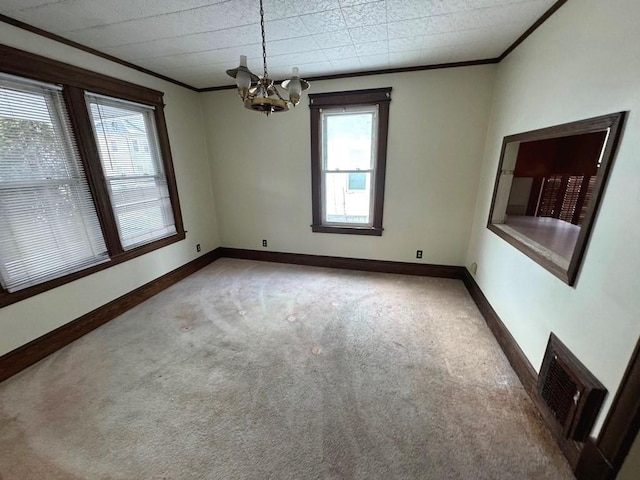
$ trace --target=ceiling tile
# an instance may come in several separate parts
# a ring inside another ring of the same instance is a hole
[[[296,16],[297,14],[294,6],[295,4],[295,0],[264,0],[264,11],[265,21],[267,21]],[[254,9],[259,12],[259,6],[256,1],[253,6]]]
[[[380,0],[339,0],[342,7],[346,7],[356,5],[367,3],[371,3],[379,1]]]
[[[507,5],[518,4],[522,6],[526,3],[535,3],[544,11],[550,7],[556,0],[443,0],[386,0],[387,4],[388,21],[391,22],[432,16],[436,16],[459,12],[465,12],[473,11],[480,12],[484,9],[495,7],[503,7]]]
[[[330,48],[343,46],[352,44],[352,40],[348,30],[346,29],[339,30],[329,33],[313,35],[313,37],[317,44],[325,48]]]
[[[389,53],[389,59],[390,63],[395,67],[406,67],[413,66],[417,65],[421,63],[421,50],[415,50],[399,53]]]
[[[360,70],[361,66],[359,59],[356,56],[351,58],[336,59],[330,61],[332,68],[337,72],[348,72]]]
[[[308,78],[312,76],[316,76],[324,74],[331,68],[331,63],[327,61],[323,61],[321,62],[316,62],[298,65],[303,78]],[[290,75],[290,70],[278,72],[280,74],[276,77],[274,74],[274,78],[285,78]]]
[[[530,1],[517,4],[512,4],[501,7],[488,8],[430,17],[424,33],[438,33],[462,30],[485,27],[495,27],[502,24],[509,23],[513,23],[516,18],[523,15],[528,18],[537,18],[544,13],[545,9],[543,3]]]
[[[388,36],[387,31],[387,25],[372,25],[373,26],[350,28],[349,33],[354,43],[364,43],[374,41],[378,41],[387,40]]]
[[[3,0],[2,5],[3,11],[8,12],[6,13],[16,10],[20,10],[39,6],[48,4],[61,3],[61,0]]]
[[[404,20],[396,22],[392,22],[387,25],[389,39],[398,38],[419,36],[427,33],[426,29],[431,20],[428,18],[419,18],[421,19]]]
[[[319,34],[344,29],[346,26],[343,16],[340,10],[332,10],[301,16],[304,23],[312,34]]]
[[[104,51],[113,55],[131,58],[145,58],[172,54],[198,52],[212,49],[212,47],[227,48],[238,46],[259,44],[261,39],[258,25],[251,25],[234,29],[190,35],[173,38],[168,38],[102,49]]]
[[[355,49],[359,57],[364,56],[384,54],[388,54],[388,41],[379,41],[377,42],[372,42],[359,44],[355,45]]]
[[[377,1],[377,2],[361,4],[350,7],[343,7],[342,12],[346,23],[348,27],[360,27],[370,25],[382,24],[386,23],[386,5],[385,1]]]
[[[498,33],[492,28],[484,28],[472,29],[449,32],[398,38],[393,38],[389,40],[389,52],[400,52],[410,50],[429,48],[435,48],[462,44],[465,43],[485,43],[496,39],[497,38],[505,41],[509,44],[519,36],[525,27],[519,24],[504,24]]]
[[[188,10],[226,1],[227,0],[158,0],[151,2],[143,0],[132,0],[125,2],[121,0],[102,0],[98,2],[92,2],[85,0],[67,0],[63,2],[53,3],[15,13],[14,18],[25,21],[33,25],[61,32],[84,29],[145,18]],[[71,10],[73,14],[73,22],[69,21]]]
[[[142,60],[138,60],[138,63],[144,62],[148,65],[161,66],[164,68],[180,68],[217,63],[232,62],[239,63],[240,54],[248,57],[248,64],[250,71],[262,64],[262,55],[261,44],[254,44],[254,45],[221,49],[215,49],[199,52],[146,58]]]
[[[77,41],[96,47],[113,46],[187,35],[227,29],[254,23],[258,26],[259,18],[259,11],[254,15],[245,15],[243,10],[235,7],[245,4],[250,0],[235,0],[231,2],[226,2],[205,7],[114,24],[69,32],[68,36]]]
[[[267,60],[269,71],[273,67],[287,67],[290,71],[291,67],[328,60],[325,55],[321,50],[316,50],[314,51],[307,51],[295,53],[289,53],[281,55],[268,56]],[[306,73],[301,71],[301,76]]]
[[[267,41],[276,40],[287,39],[301,37],[310,35],[309,30],[299,17],[293,17],[291,18],[283,19],[265,22],[265,34]],[[260,27],[256,25],[256,29],[259,31]]]
[[[279,55],[290,54],[300,52],[307,52],[317,50],[320,48],[319,46],[312,37],[303,37],[295,39],[280,40],[267,43],[267,55]]]
[[[297,0],[294,7],[298,15],[303,15],[311,13],[321,12],[331,10],[337,10],[340,8],[340,4],[338,0]]]
[[[456,47],[450,46],[449,47],[445,47],[429,49],[421,51],[420,60],[420,65],[434,65],[447,63],[453,61],[452,58],[453,55],[456,50]]]
[[[383,54],[381,55],[374,55],[360,56],[359,59],[361,63],[361,67],[366,70],[368,69],[372,69],[389,68],[389,54]]]
[[[352,45],[346,45],[348,46],[343,46],[332,48],[327,49],[323,49],[326,58],[331,61],[337,60],[345,58],[349,58],[356,57],[357,55],[355,47]]]

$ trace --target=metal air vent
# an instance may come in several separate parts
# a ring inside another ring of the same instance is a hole
[[[538,383],[538,392],[543,401],[562,428],[565,436],[574,441],[584,442],[589,435],[607,392],[605,388],[567,348],[555,335],[551,333],[540,372]]]

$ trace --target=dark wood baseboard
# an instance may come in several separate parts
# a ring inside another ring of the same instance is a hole
[[[0,357],[0,382],[14,375],[118,316],[130,309],[216,260],[221,257],[221,249],[217,248],[178,268],[108,303],[38,338]]]
[[[617,470],[615,470],[602,451],[598,447],[593,439],[589,439],[585,444],[578,462],[574,470],[575,475],[577,480],[614,480]]]
[[[506,327],[485,296],[469,271],[464,267],[462,279],[471,296],[484,318],[486,322],[524,387],[530,394],[536,390],[537,380],[538,375]]]
[[[545,423],[552,433],[572,468],[576,467],[580,455],[581,445],[566,438],[563,433],[561,428],[553,418],[547,407],[537,393],[538,374],[487,299],[469,271],[464,267],[462,276],[462,280],[508,360]]]
[[[221,256],[225,257],[252,260],[313,266],[385,273],[391,273],[424,276],[461,279],[463,267],[453,266],[374,260],[301,254],[242,249],[230,248],[223,247]]]
[[[578,480],[613,480],[620,470],[640,430],[640,340],[638,340],[619,387],[601,430],[597,440],[592,439],[586,444],[575,472]]]

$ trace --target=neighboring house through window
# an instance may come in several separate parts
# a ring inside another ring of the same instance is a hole
[[[319,94],[310,94],[313,221],[313,232],[381,235],[386,158],[386,152],[390,96],[391,88]]]

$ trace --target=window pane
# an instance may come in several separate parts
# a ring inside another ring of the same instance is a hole
[[[325,178],[324,216],[325,222],[330,223],[370,224],[371,178],[371,173],[357,173],[364,177],[364,188],[360,189],[349,189],[350,173],[326,173]]]
[[[176,230],[173,224],[173,216],[166,182],[153,177],[132,179],[114,179],[109,182],[110,192],[115,213],[122,238],[130,245],[143,243],[174,234]]]
[[[374,139],[372,134],[374,123],[374,111],[361,112],[335,112],[329,111],[324,113],[325,125],[324,147],[325,151],[325,170],[368,170],[373,168],[373,151]]]
[[[366,190],[366,183],[367,177],[365,173],[349,173],[348,182],[348,190]]]
[[[112,206],[114,211],[122,245],[126,250],[176,233],[166,178],[163,171],[152,108],[89,94],[87,97],[103,169],[109,187]]]
[[[61,92],[56,88],[14,79],[0,78],[0,225],[0,280],[3,287],[12,292],[106,261],[108,257],[98,218],[72,135]]]

